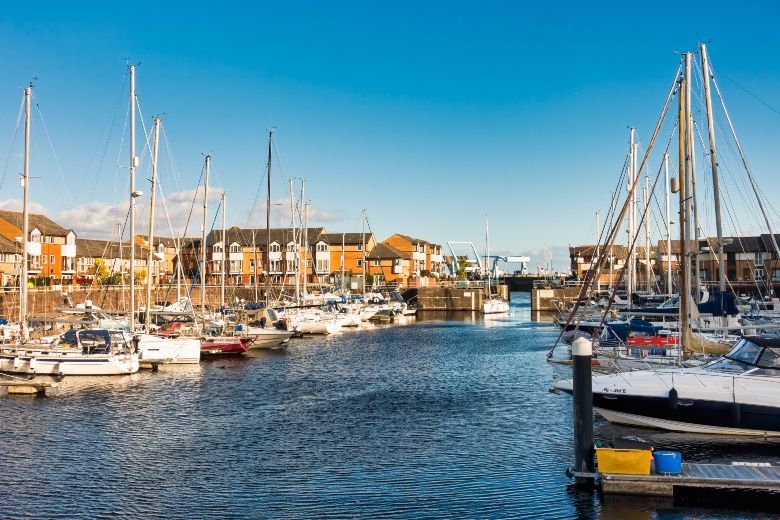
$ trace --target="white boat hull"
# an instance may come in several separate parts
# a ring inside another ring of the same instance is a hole
[[[196,364],[200,362],[201,346],[200,340],[196,338],[166,338],[158,336],[146,334],[140,334],[135,336],[139,339],[138,345],[139,349],[139,358],[141,362],[148,360],[160,360],[167,363],[176,364]]]
[[[106,354],[102,355],[94,354],[84,355],[78,349],[42,350],[38,351],[28,350],[19,352],[15,354],[3,352],[0,356],[0,371],[9,373],[26,374],[94,376],[131,374],[137,372],[139,368],[138,354]]]

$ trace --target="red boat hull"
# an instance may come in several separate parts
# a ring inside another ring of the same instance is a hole
[[[254,340],[252,338],[236,337],[210,337],[202,340],[201,347],[201,354],[206,355],[244,354],[248,351]]]

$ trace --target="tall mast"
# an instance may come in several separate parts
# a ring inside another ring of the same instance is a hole
[[[299,207],[298,211],[299,219],[299,231],[294,244],[296,253],[295,262],[296,292],[296,299],[300,300],[301,293],[305,298],[305,288],[303,293],[300,292],[301,282],[301,266],[303,266],[304,274],[305,276],[305,259],[306,257],[304,249],[303,257],[299,258],[300,252],[303,247],[305,229],[304,228],[304,220],[305,206],[304,202],[305,198],[305,179],[301,179],[301,193],[299,201]]]
[[[688,125],[686,134],[687,146],[687,156],[688,170],[691,190],[688,198],[692,201],[692,218],[690,223],[693,233],[693,243],[691,253],[691,260],[694,264],[694,277],[691,281],[691,288],[695,295],[695,300],[696,304],[701,303],[701,292],[699,289],[701,282],[699,258],[699,252],[700,248],[699,241],[700,234],[698,214],[698,202],[696,180],[696,169],[693,124],[693,115],[691,105],[691,90],[690,73],[686,87],[686,109]]]
[[[159,134],[160,118],[158,115],[154,122],[154,134],[152,164],[152,174],[150,194],[150,211],[148,241],[148,264],[149,272],[147,277],[146,298],[145,327],[147,333],[150,332],[152,297],[151,299],[154,258],[154,221],[156,190],[156,186],[158,159],[158,150]]]
[[[20,324],[21,342],[26,343],[29,339],[27,323],[26,323],[28,288],[28,251],[29,229],[28,198],[29,172],[30,128],[31,117],[30,112],[30,100],[32,88],[32,82],[29,87],[24,90],[25,114],[24,161],[24,166],[22,182],[23,192],[23,216],[21,268],[20,285]]]
[[[651,276],[652,272],[650,262],[650,242],[649,215],[647,215],[649,208],[649,176],[646,175],[646,185],[644,189],[644,202],[645,214],[644,218],[645,234],[645,254],[647,278],[647,292],[652,293]]]
[[[295,278],[295,290],[296,298],[299,291],[298,283],[299,253],[298,243],[296,238],[297,234],[296,232],[295,217],[294,195],[293,190],[293,180],[289,179],[290,193],[291,222],[292,240],[294,247],[292,264],[293,268],[293,274]]]
[[[226,272],[228,272],[229,253],[226,241],[226,194],[224,191],[222,194],[222,251],[223,259],[222,257],[220,303],[220,309],[223,309],[225,305],[225,294]]]
[[[364,208],[362,215],[362,227],[360,233],[363,237],[363,243],[360,249],[363,254],[363,294],[366,294],[366,211]]]
[[[135,198],[140,195],[135,192],[135,177],[138,160],[135,154],[135,66],[129,66],[130,76],[130,137],[129,141],[130,147],[130,183],[129,234],[130,256],[129,260],[130,268],[130,318],[129,322],[130,332],[134,334],[135,328],[135,252],[134,243],[135,221]]]
[[[670,207],[669,164],[669,158],[668,154],[664,154],[665,178],[665,184],[666,188],[665,192],[666,198],[666,233],[667,243],[666,247],[667,257],[667,279],[666,288],[669,298],[672,294],[672,275],[671,252],[671,237],[670,233],[671,219]]]
[[[634,242],[635,228],[635,191],[633,188],[634,183],[635,165],[634,157],[635,153],[634,136],[634,128],[630,128],[630,135],[629,165],[628,176],[628,183],[627,188],[630,200],[628,215],[628,256],[627,260],[628,264],[627,291],[627,296],[629,300],[629,307],[631,304],[631,296],[634,290],[635,284],[635,254],[630,250]]]
[[[345,288],[344,281],[344,274],[345,252],[345,233],[342,233],[341,257],[340,259],[341,261],[341,292],[343,296]]]
[[[718,169],[711,99],[710,86],[709,82],[710,72],[705,44],[700,44],[702,69],[708,128],[710,151],[710,158],[713,183],[717,240],[717,259],[721,309],[720,315],[723,319],[724,294],[726,289],[725,276],[725,265],[720,207],[720,201],[718,175]]]
[[[267,164],[267,207],[266,224],[267,224],[265,260],[266,268],[265,306],[268,308],[270,301],[270,293],[271,289],[270,278],[270,255],[271,237],[270,224],[271,202],[271,181],[272,159],[272,140],[274,131],[273,128],[269,131],[268,157]]]
[[[308,237],[308,226],[309,204],[307,201],[304,205],[305,227],[303,237],[303,242],[304,246],[303,251],[303,293],[305,299],[307,295],[308,262],[308,252],[309,248]]]
[[[487,213],[486,216],[486,232],[485,265],[488,269],[487,273],[488,281],[488,295],[490,292],[491,286],[492,270],[489,263],[489,218]]]
[[[689,267],[689,259],[687,253],[688,245],[688,217],[687,178],[686,171],[687,163],[685,139],[687,133],[686,129],[689,122],[685,115],[688,80],[690,76],[690,55],[685,53],[685,77],[680,81],[679,98],[678,127],[679,139],[679,189],[680,213],[679,217],[680,225],[680,267],[681,279],[679,311],[680,315],[680,321],[681,343],[685,342],[688,326],[688,308],[690,295],[689,280],[690,276]],[[688,345],[682,344],[683,349]]]
[[[206,254],[207,225],[208,197],[208,191],[210,168],[210,155],[206,155],[205,162],[205,172],[204,193],[203,206],[204,210],[203,215],[201,254],[201,311],[205,319],[206,282],[207,269]]]

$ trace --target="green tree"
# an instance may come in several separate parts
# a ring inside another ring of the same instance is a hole
[[[457,276],[461,278],[467,278],[467,268],[469,264],[468,260],[463,257],[458,258],[458,263]]]
[[[94,275],[99,284],[103,285],[106,284],[110,276],[110,272],[103,259],[95,258],[93,265],[89,269],[90,274]]]
[[[144,269],[140,271],[134,271],[135,281],[136,283],[143,282],[146,280],[147,273]]]

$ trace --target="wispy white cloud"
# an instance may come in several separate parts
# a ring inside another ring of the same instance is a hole
[[[23,212],[23,201],[15,199],[7,199],[0,202],[0,210],[16,211]],[[28,202],[28,212],[36,214],[46,214],[46,209],[43,205],[36,203],[32,202]]]

